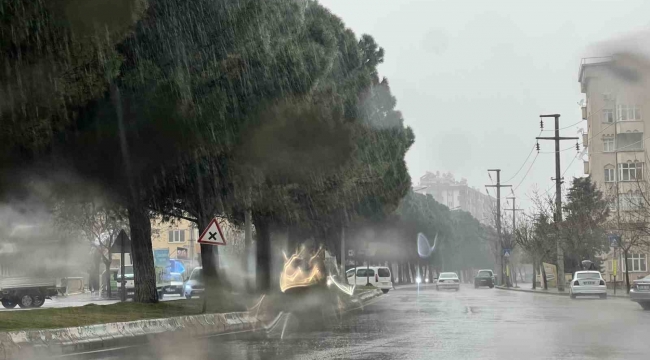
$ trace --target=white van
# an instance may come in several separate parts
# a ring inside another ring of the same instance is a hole
[[[350,285],[364,286],[369,283],[374,286],[380,289],[385,293],[386,293],[393,288],[390,269],[387,267],[369,266],[371,267],[365,267],[353,268],[346,271],[347,280]]]

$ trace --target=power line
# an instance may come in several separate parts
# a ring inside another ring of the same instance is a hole
[[[513,193],[514,196],[514,191],[516,191],[521,185],[529,173],[533,166],[538,156],[538,154],[536,154],[527,171],[524,176],[521,180],[515,187]]]
[[[576,149],[575,145],[561,150],[558,152],[563,152],[567,151],[571,149]],[[541,151],[538,153],[547,154],[553,154],[557,152],[555,151]]]
[[[512,177],[505,181],[506,182],[508,182],[516,177],[523,168],[527,162],[534,150],[536,146],[534,143],[531,149],[525,160],[517,171]],[[538,136],[541,135],[542,131],[539,132]]]
[[[564,175],[568,170],[576,159],[581,154],[576,154],[572,160],[562,174],[562,178]]]
[[[583,121],[586,121],[586,119],[583,119],[578,122],[568,126],[558,129],[558,130],[562,130],[567,129],[574,126],[579,124]],[[541,130],[544,131],[555,131],[554,129],[550,129],[548,130]]]

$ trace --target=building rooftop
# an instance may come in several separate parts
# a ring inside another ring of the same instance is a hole
[[[585,71],[587,67],[598,66],[608,64],[614,61],[613,56],[604,56],[600,57],[592,57],[582,58],[580,64],[579,68],[578,81],[584,86],[584,80]]]

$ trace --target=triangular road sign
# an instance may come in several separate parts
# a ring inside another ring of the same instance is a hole
[[[203,232],[199,238],[197,242],[201,244],[212,245],[226,245],[226,242],[222,232],[216,218],[214,218],[209,224],[207,228]]]

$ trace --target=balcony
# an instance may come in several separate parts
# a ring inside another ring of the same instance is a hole
[[[641,120],[636,120],[634,121],[618,121],[616,124],[616,131],[618,134],[633,133],[644,133],[644,122]]]
[[[624,133],[618,133],[616,137],[616,148],[617,152],[639,152],[643,153],[644,145],[644,132],[626,132]]]

